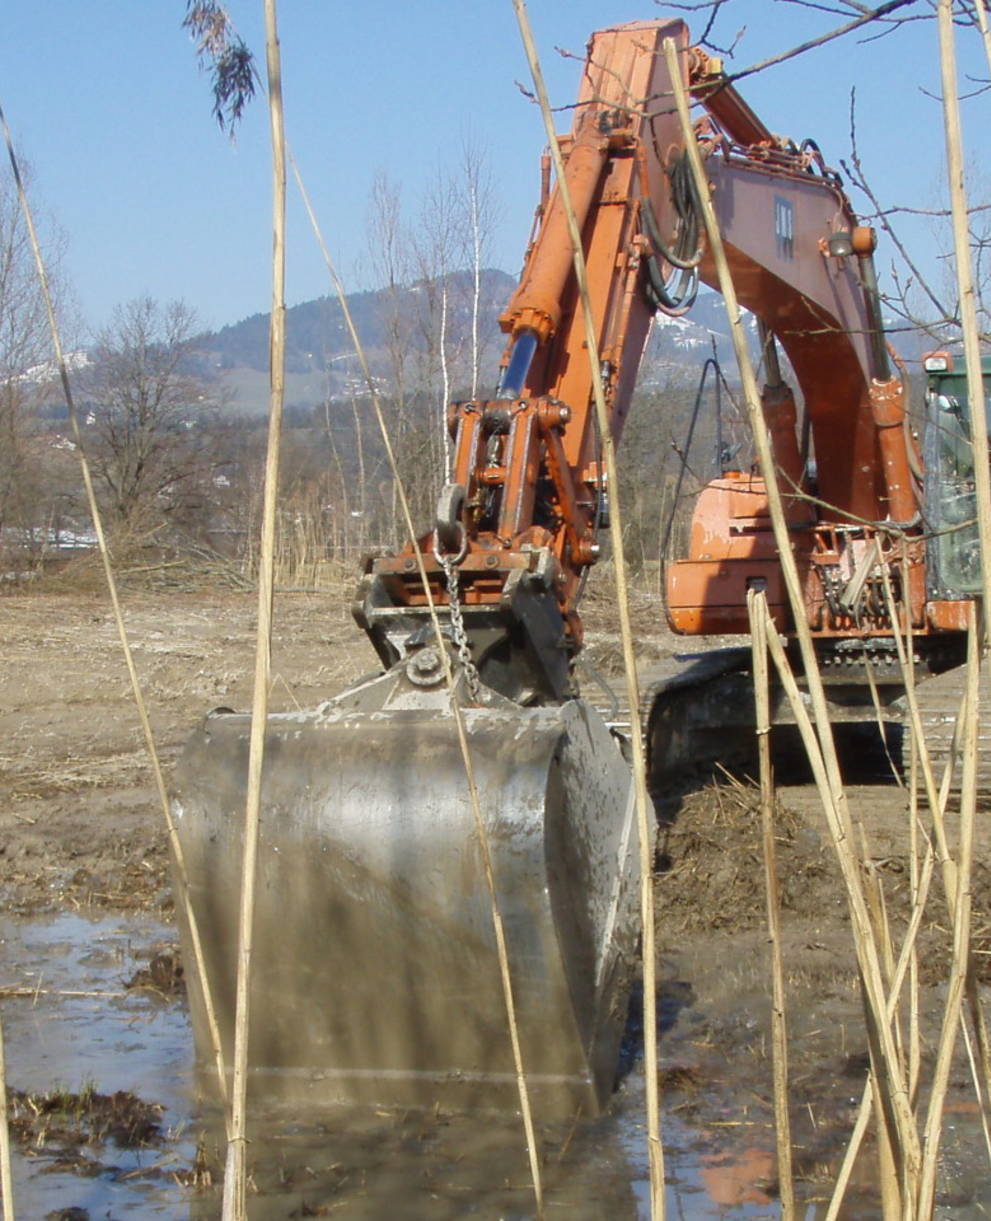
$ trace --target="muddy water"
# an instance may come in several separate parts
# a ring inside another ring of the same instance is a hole
[[[0,917],[0,982],[6,988],[37,990],[35,996],[2,999],[8,1086],[35,1093],[58,1089],[77,1092],[91,1085],[104,1094],[125,1089],[162,1106],[161,1125],[167,1139],[160,1147],[121,1149],[109,1143],[80,1151],[101,1167],[93,1176],[58,1169],[60,1159],[42,1148],[15,1154],[13,1173],[15,1205],[18,1217],[37,1218],[71,1207],[86,1209],[91,1217],[186,1217],[188,1210],[170,1172],[188,1167],[195,1151],[195,1135],[189,1123],[194,1103],[190,1092],[191,1032],[184,1010],[141,992],[127,993],[124,985],[158,945],[175,939],[171,929],[143,918],[89,921],[71,913],[49,919],[28,921]],[[68,992],[97,994],[71,996]]]
[[[105,1144],[84,1150],[99,1165],[91,1176],[62,1170],[44,1148],[16,1154],[14,1185],[18,1217],[41,1218],[75,1206],[94,1218],[154,1217],[199,1221],[219,1216],[218,1192],[185,1187],[172,1173],[189,1170],[200,1138],[216,1168],[222,1163],[222,1143],[215,1120],[197,1107],[192,1091],[192,1040],[183,1007],[142,993],[125,994],[123,984],[172,933],[160,924],[140,918],[92,921],[68,913],[45,921],[0,920],[3,987],[36,989],[36,995],[3,999],[9,1085],[36,1092],[58,1086],[75,1091],[90,1083],[104,1093],[123,1088],[162,1106],[163,1144],[135,1152]],[[396,1218],[437,1221],[466,1217],[520,1219],[534,1215],[519,1124],[424,1114],[329,1114],[305,1126],[281,1115],[258,1119],[251,1144],[254,1169],[250,1214],[255,1219],[325,1216],[374,1221]],[[719,1106],[700,1107],[699,1086],[674,1085],[666,1092],[664,1128],[669,1216],[676,1218],[775,1218],[773,1139],[764,1107],[736,1107],[724,1121]],[[585,1221],[637,1221],[648,1216],[643,1087],[634,1033],[628,1049],[628,1069],[612,1113],[603,1119],[548,1128],[540,1133],[548,1214]],[[972,1115],[963,1112],[948,1117],[942,1218],[967,1219],[991,1215],[991,1193]],[[663,1015],[665,1059],[686,1060],[705,1039],[706,1017],[693,1008],[691,986],[668,979]],[[843,1215],[857,1221],[878,1216],[869,1185],[862,1184]],[[806,1221],[823,1215],[829,1187],[802,1184]],[[819,1151],[827,1160],[842,1147],[843,1124],[823,1139]],[[738,1075],[726,1091],[738,1096],[745,1083]]]

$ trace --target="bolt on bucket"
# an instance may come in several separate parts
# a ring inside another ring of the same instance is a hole
[[[309,713],[268,717],[251,982],[250,1095],[256,1103],[318,1106],[341,1103],[512,1110],[518,1097],[486,879],[447,690],[418,687],[405,663]],[[578,701],[527,710],[486,691],[485,706],[463,710],[506,934],[525,1070],[535,1109],[545,1117],[597,1113],[612,1091],[637,933],[637,841],[629,770],[597,711]],[[232,1060],[241,863],[250,716],[212,713],[188,744],[178,770],[175,813],[227,1064]],[[211,1060],[201,989],[192,979],[190,993],[198,1055],[208,1084]],[[182,929],[189,962],[189,929]]]

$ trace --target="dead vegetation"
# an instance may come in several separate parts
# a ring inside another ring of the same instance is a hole
[[[7,911],[26,912],[72,908],[171,911],[167,844],[115,630],[104,598],[54,593],[0,597],[0,636],[4,641],[4,685],[0,708],[0,892]],[[202,715],[221,704],[245,709],[251,700],[247,676],[254,645],[255,598],[237,593],[127,592],[124,609],[160,752],[167,768]],[[273,663],[273,707],[284,708],[317,704],[375,665],[374,654],[351,622],[344,592],[279,595]]]
[[[167,911],[171,902],[166,845],[150,781],[143,777],[115,636],[102,601],[83,597],[18,595],[0,599],[0,619],[10,676],[0,706],[8,768],[0,778],[0,858],[7,909],[31,912],[64,908]],[[660,839],[657,928],[664,957],[674,955],[661,980],[661,1004],[676,1000],[685,1020],[664,1031],[664,1106],[693,1123],[700,1136],[745,1157],[755,1138],[766,1141],[771,1120],[766,984],[766,935],[757,789],[726,779],[670,801]],[[797,1061],[793,1082],[796,1170],[805,1200],[827,1193],[836,1148],[852,1121],[850,1103],[863,1081],[862,1014],[848,947],[848,920],[815,792],[792,787],[779,790],[775,817],[784,913],[786,978],[790,996],[800,999],[793,1024]],[[127,612],[164,757],[171,761],[203,711],[220,703],[243,708],[249,703],[245,680],[253,644],[254,600],[240,594],[130,593]],[[375,666],[374,655],[349,618],[345,597],[332,594],[281,595],[276,614],[273,700],[279,707],[311,706]],[[892,785],[851,790],[851,800],[863,814],[895,927],[906,910],[908,884],[906,798]],[[945,972],[946,921],[924,928],[920,959],[926,1003],[933,1003]],[[128,984],[173,999],[181,983],[180,968],[165,945]],[[987,963],[991,876],[980,863],[973,878],[979,962]],[[634,604],[637,629],[645,645],[659,652],[676,647],[647,598]],[[591,645],[610,632],[610,600],[592,588],[588,601]],[[67,1153],[81,1175],[105,1167],[106,1156],[83,1145]],[[198,1171],[172,1166],[191,1186],[204,1180]],[[326,1207],[316,1192],[307,1207]],[[773,1181],[761,1189],[773,1199]]]
[[[763,926],[766,918],[759,809],[760,793],[754,785],[729,778],[687,794],[661,831],[659,843],[658,924],[666,939],[675,934],[722,930],[739,932]],[[776,804],[777,844],[784,910],[809,915],[821,904],[823,891],[836,886],[836,876],[817,829],[808,825],[779,799]]]
[[[37,1093],[11,1088],[7,1090],[11,1135],[21,1148],[72,1161],[79,1160],[83,1147],[99,1147],[111,1142],[122,1150],[159,1144],[163,1138],[160,1121],[162,1109],[158,1104],[148,1103],[126,1090],[102,1095],[93,1085],[85,1085],[78,1093],[58,1088],[49,1092]]]
[[[125,985],[128,990],[145,992],[166,1001],[184,997],[186,993],[185,974],[177,948],[153,956],[146,967],[139,968],[128,980]]]

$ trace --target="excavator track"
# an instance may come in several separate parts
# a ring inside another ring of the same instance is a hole
[[[752,715],[753,701],[749,675],[750,650],[740,646],[674,655],[638,669],[640,699],[639,718],[646,745],[651,786],[658,789],[688,769],[734,763],[741,752],[746,750],[753,731]],[[599,679],[582,688],[586,698],[598,708],[612,731],[622,737],[630,733],[631,717],[625,687],[621,681],[608,684]],[[738,732],[728,738],[731,727]]]
[[[755,765],[754,704],[749,647],[730,647],[675,655],[639,668],[640,725],[645,738],[652,789],[660,793],[690,773],[708,772],[720,764],[730,769]],[[918,682],[917,695],[925,736],[934,767],[940,775],[951,750],[954,726],[963,692],[963,668],[957,667]],[[624,684],[619,679],[605,685],[600,677],[585,684],[585,697],[598,709],[614,734],[629,736],[631,719]],[[896,732],[888,734],[891,758],[904,770],[908,767],[907,714],[904,698],[883,704],[884,723]],[[872,701],[853,705],[831,704],[834,726],[861,726],[870,731],[878,722]],[[991,718],[984,716],[980,724],[978,781],[981,792],[991,794]],[[879,740],[868,759],[860,758],[858,780],[890,781],[891,765]],[[795,724],[782,691],[772,689],[772,715],[779,730]],[[787,755],[800,756],[803,748],[793,735],[777,760],[787,764]],[[960,787],[959,766],[954,773],[954,787]],[[986,662],[981,672],[986,683],[990,673]]]
[[[934,764],[937,768],[937,782],[950,752],[954,727],[963,695],[965,671],[962,666],[918,684],[917,694],[927,745]],[[978,791],[985,799],[991,794],[991,721],[986,710],[982,710],[978,736]],[[991,670],[986,660],[981,666],[981,691],[987,692]],[[959,788],[961,779],[959,764],[954,772],[954,787]]]

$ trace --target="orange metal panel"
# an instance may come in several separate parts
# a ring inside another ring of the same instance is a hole
[[[948,632],[966,632],[968,624],[969,601],[934,601],[927,604],[927,618],[933,629]]]
[[[667,611],[673,630],[687,634],[729,634],[749,632],[747,609],[747,592],[749,588],[764,589],[775,623],[784,630],[787,617],[787,599],[784,592],[779,563],[773,559],[742,558],[713,561],[683,561],[670,565],[667,577]]]

